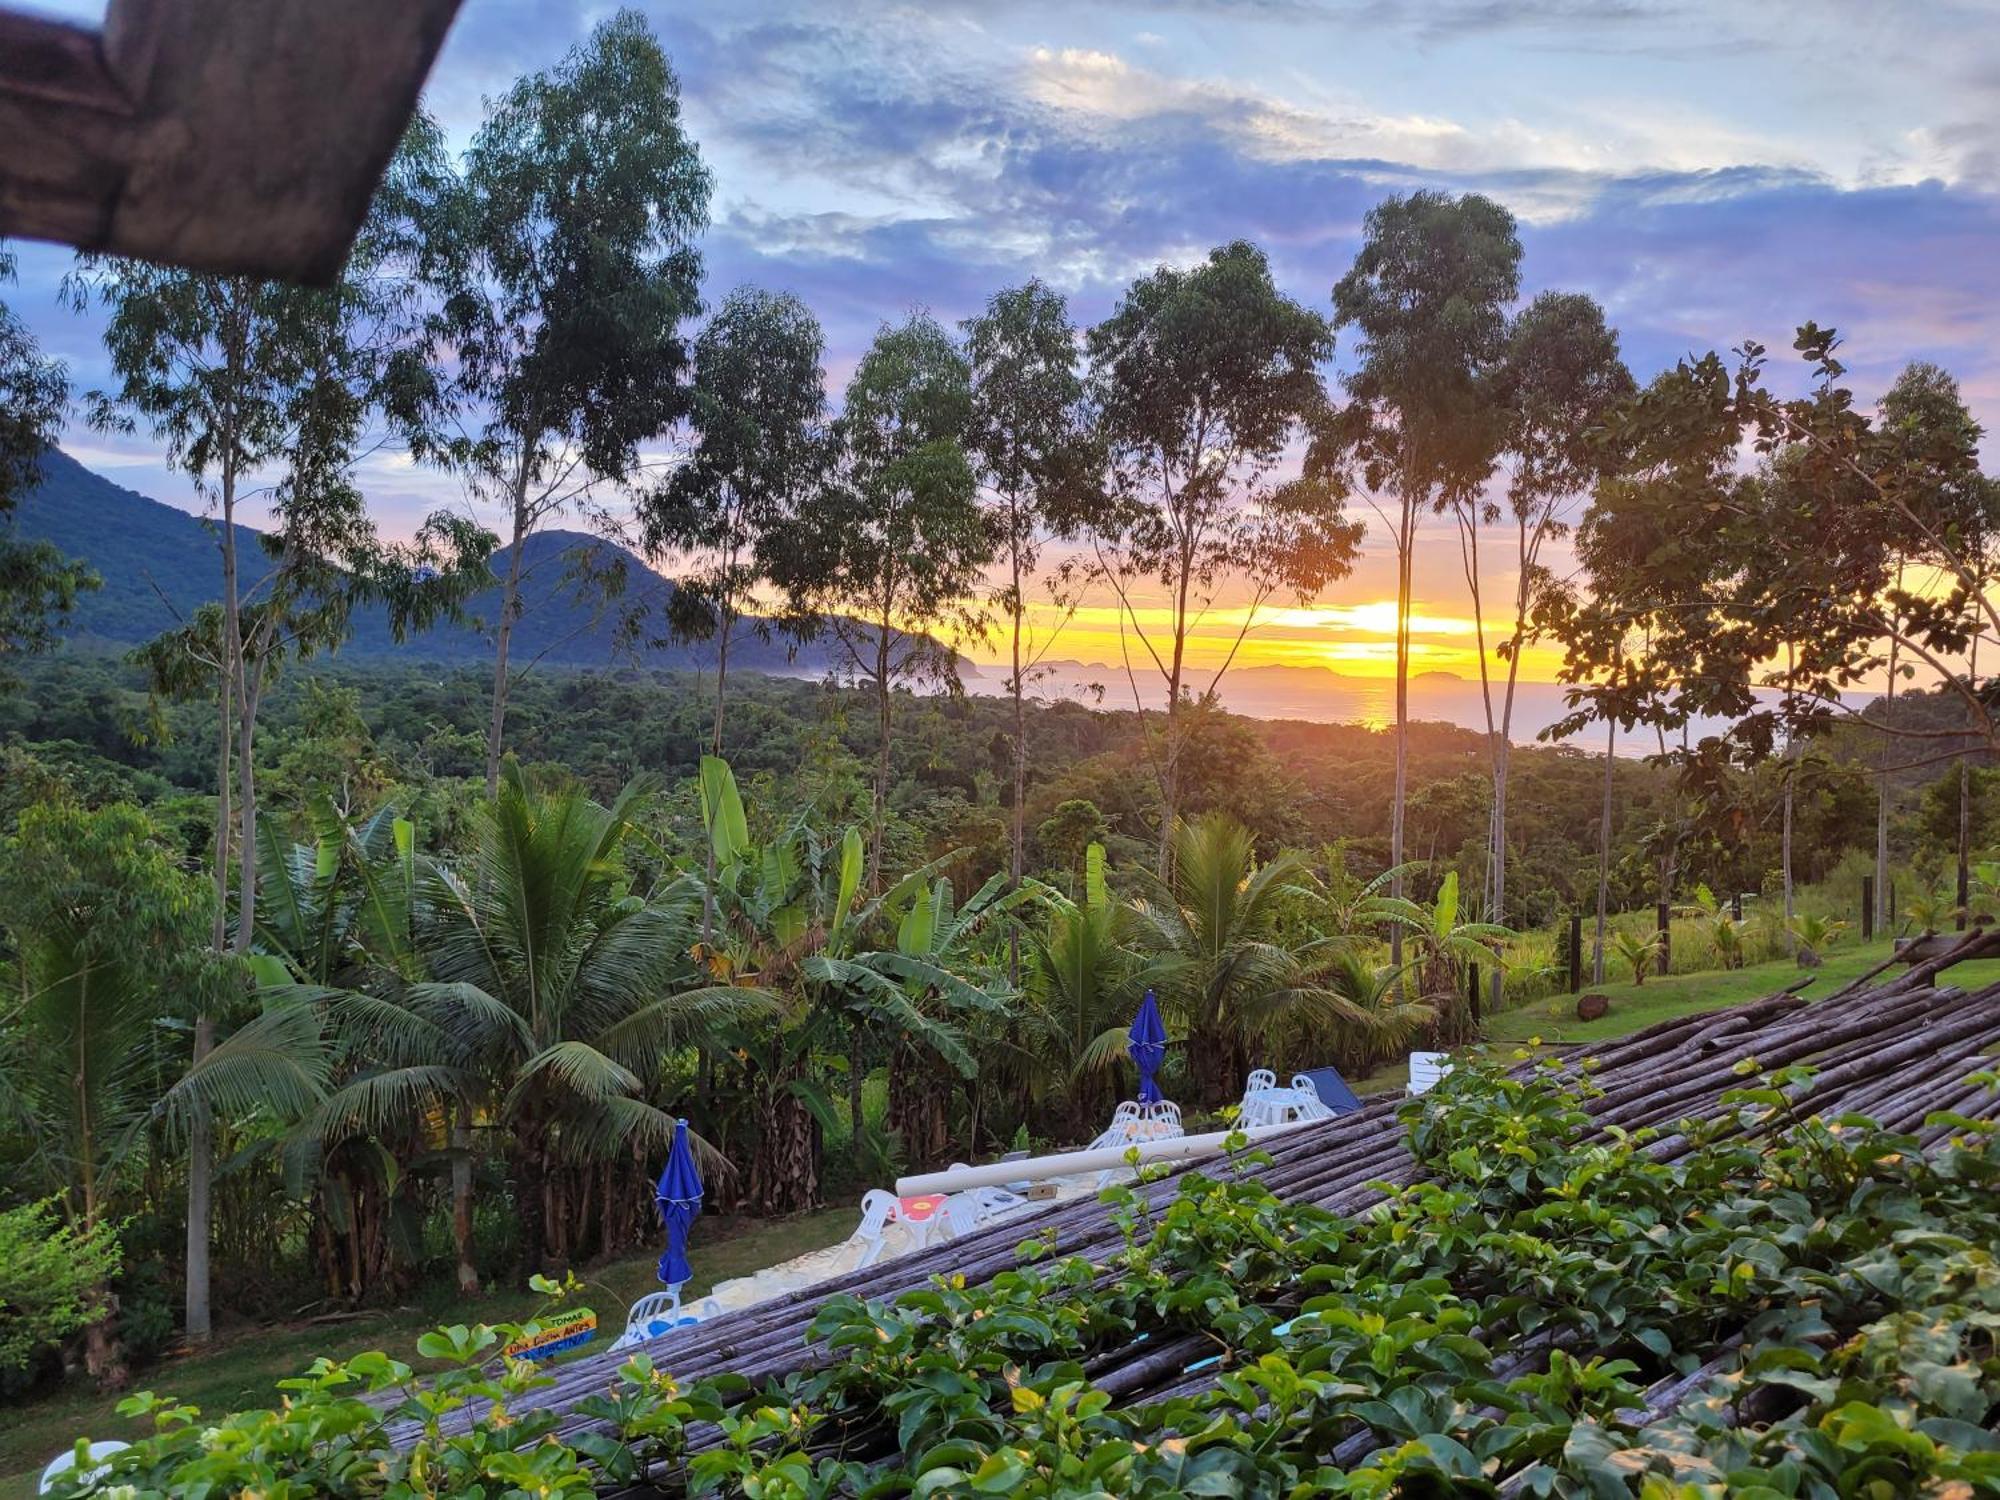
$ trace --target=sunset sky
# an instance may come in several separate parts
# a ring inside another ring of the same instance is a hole
[[[1641,379],[1685,354],[1755,338],[1784,351],[1807,318],[1842,329],[1855,384],[1871,397],[1911,358],[1933,358],[1957,373],[1984,420],[2000,420],[2000,14],[1993,3],[1888,5],[1851,0],[1706,4],[1624,0],[1195,0],[1113,3],[934,0],[922,5],[695,0],[642,5],[680,70],[691,126],[717,177],[713,227],[703,242],[711,298],[745,281],[797,291],[826,323],[835,393],[878,324],[920,306],[955,322],[999,288],[1037,274],[1069,294],[1080,321],[1100,318],[1132,276],[1239,236],[1261,243],[1288,291],[1322,309],[1357,246],[1363,213],[1384,194],[1424,185],[1493,194],[1522,220],[1525,290],[1581,289],[1603,302]],[[478,123],[481,97],[556,59],[610,8],[533,0],[468,0],[435,74],[428,102],[460,143]],[[1354,576],[1301,609],[1286,601],[1255,624],[1243,659],[1380,675],[1391,667],[1394,569],[1378,527]],[[1418,564],[1417,667],[1475,673],[1474,634],[1455,535],[1438,520]],[[3,293],[86,387],[105,378],[94,325],[55,306],[66,253],[21,245],[21,285]],[[164,471],[151,444],[77,430],[66,444],[81,460],[156,498],[197,508],[185,481]],[[453,479],[383,456],[365,476],[388,531],[461,496]],[[1108,597],[1078,612],[1051,654],[1086,662],[1118,659],[1117,620]],[[1225,598],[1202,624],[1202,657],[1227,649],[1243,617]],[[1512,580],[1497,535],[1485,563],[1495,623]],[[1552,661],[1535,656],[1527,675],[1552,676]]]

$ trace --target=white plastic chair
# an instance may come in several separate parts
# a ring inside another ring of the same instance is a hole
[[[1142,1118],[1142,1106],[1135,1101],[1121,1101],[1116,1107],[1109,1127],[1091,1142],[1085,1149],[1095,1150],[1130,1145],[1134,1139],[1134,1133]]]
[[[864,1250],[856,1265],[856,1270],[871,1265],[880,1257],[884,1248],[883,1230],[895,1215],[897,1204],[895,1195],[883,1189],[870,1189],[865,1192],[861,1200],[862,1218],[852,1237],[864,1241]]]
[[[1297,1120],[1316,1120],[1334,1118],[1334,1113],[1323,1101],[1316,1086],[1307,1075],[1301,1073],[1293,1075],[1291,1089],[1296,1098]]]
[[[1248,1076],[1243,1096],[1239,1104],[1236,1124],[1243,1129],[1261,1128],[1282,1122],[1282,1101],[1277,1096],[1290,1091],[1278,1091],[1275,1074],[1271,1070],[1259,1068],[1252,1071]]]
[[[981,1205],[973,1192],[963,1191],[948,1196],[941,1211],[950,1238],[961,1238],[979,1228],[985,1217]]]
[[[1409,1081],[1408,1092],[1413,1096],[1423,1095],[1436,1086],[1451,1069],[1449,1054],[1438,1052],[1412,1052],[1409,1057]]]
[[[86,1484],[100,1477],[108,1466],[99,1462],[130,1446],[127,1442],[116,1440],[101,1440],[90,1443],[87,1450],[88,1460],[94,1466],[81,1477]],[[73,1447],[56,1456],[41,1472],[37,1494],[48,1494],[54,1487],[56,1480],[76,1466],[76,1455]]]
[[[607,1352],[618,1352],[646,1342],[685,1322],[697,1321],[699,1317],[689,1318],[683,1311],[678,1287],[647,1294],[636,1301],[629,1310],[626,1328]],[[714,1306],[713,1299],[704,1304],[703,1317]]]
[[[1180,1138],[1185,1134],[1180,1109],[1177,1103],[1169,1100],[1159,1100],[1145,1106],[1144,1123],[1147,1139],[1156,1140]]]

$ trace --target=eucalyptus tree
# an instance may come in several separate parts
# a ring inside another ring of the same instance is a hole
[[[1004,573],[993,599],[1007,619],[1010,635],[1009,693],[1013,704],[1010,879],[1018,886],[1024,870],[1026,762],[1025,699],[1027,684],[1053,640],[1052,634],[1037,645],[1027,629],[1027,597],[1046,537],[1074,535],[1089,502],[1101,464],[1078,358],[1078,336],[1062,296],[1038,280],[994,294],[982,314],[963,324],[971,373],[972,406],[968,446],[989,501]]]
[[[202,941],[215,895],[199,878],[181,870],[143,811],[121,803],[90,812],[62,800],[24,808],[16,833],[0,844],[0,915],[13,947],[20,988],[0,1058],[0,1112],[31,1146],[22,1163],[30,1193],[58,1196],[66,1221],[86,1236],[122,1222],[156,1139],[213,1116],[297,1115],[319,1096],[326,1066],[317,1021],[305,1007],[272,1006],[199,1055],[183,1046],[186,1022],[227,1002],[234,960],[214,954]],[[105,1320],[90,1327],[87,1363],[92,1375],[110,1387],[123,1383],[122,1357]]]
[[[1506,921],[1507,817],[1513,717],[1522,651],[1530,641],[1536,595],[1550,583],[1543,547],[1568,537],[1571,507],[1605,474],[1617,470],[1618,457],[1605,432],[1620,405],[1633,395],[1634,383],[1619,354],[1618,341],[1595,301],[1581,294],[1542,293],[1512,319],[1498,376],[1504,425],[1501,447],[1507,514],[1515,535],[1515,578],[1511,627],[1498,649],[1508,666],[1497,717],[1488,667],[1478,548],[1481,523],[1501,519],[1485,494],[1463,497],[1455,508],[1460,519],[1480,657],[1480,679],[1494,770],[1486,911],[1492,921]],[[1492,967],[1493,1003],[1500,1001],[1501,973]]]
[[[218,705],[214,947],[232,946],[227,914],[234,821],[237,869],[234,950],[247,952],[256,927],[257,789],[252,745],[270,674],[289,656],[337,648],[360,601],[384,601],[397,634],[450,609],[483,576],[490,539],[446,512],[429,518],[413,547],[383,545],[353,475],[375,420],[407,430],[421,402],[421,358],[408,346],[416,220],[435,191],[440,161],[437,128],[420,116],[400,147],[339,282],[321,290],[85,256],[65,284],[73,307],[101,307],[114,387],[88,397],[92,423],[116,431],[144,424],[219,516],[220,600],[140,653],[161,695],[186,696],[212,686]],[[198,1119],[191,1148],[187,1321],[191,1339],[207,1338],[208,1130]],[[267,499],[273,526],[259,541],[268,566],[259,574],[241,544],[239,509],[253,496]],[[197,1057],[214,1041],[215,1018],[203,1014],[195,1028]]]
[[[682,119],[678,79],[643,17],[622,9],[552,69],[521,78],[493,104],[456,173],[422,219],[426,273],[437,299],[426,331],[442,355],[434,396],[446,413],[432,425],[420,451],[461,473],[475,495],[502,510],[509,549],[494,629],[495,663],[486,752],[487,793],[497,794],[528,541],[554,517],[576,509],[599,526],[613,523],[606,496],[644,473],[642,449],[688,411],[686,323],[698,310],[701,266],[693,240],[706,223],[711,181]]]
[[[42,455],[57,441],[68,413],[70,394],[67,370],[60,361],[45,357],[31,331],[0,302],[0,527],[9,520],[21,497],[40,481]],[[49,543],[20,541],[9,528],[0,529],[0,668],[9,656],[45,649],[53,640],[51,626],[69,612],[79,592],[96,586],[95,578],[82,563],[64,559]],[[0,247],[0,285],[14,281],[15,257]]]
[[[1263,252],[1240,240],[1216,249],[1191,269],[1163,266],[1131,284],[1111,315],[1089,332],[1090,392],[1106,454],[1106,497],[1089,508],[1094,578],[1109,586],[1117,599],[1122,635],[1137,640],[1164,688],[1158,732],[1148,726],[1146,744],[1160,800],[1159,871],[1166,874],[1176,842],[1187,715],[1195,700],[1213,697],[1264,603],[1283,591],[1307,599],[1350,571],[1362,529],[1346,518],[1339,479],[1329,466],[1284,482],[1275,473],[1288,446],[1325,418],[1326,398],[1318,367],[1333,351],[1326,320],[1278,291]],[[1238,628],[1197,695],[1189,639],[1201,618],[1225,600],[1233,586]],[[1154,585],[1165,593],[1164,623],[1151,620],[1140,594]],[[1149,714],[1128,650],[1125,668],[1142,724]]]
[[[837,474],[786,520],[770,552],[770,569],[800,627],[832,640],[842,669],[867,686],[877,702],[877,746],[867,878],[879,888],[890,779],[894,692],[898,687],[926,683],[956,684],[957,654],[939,630],[958,636],[980,630],[984,621],[972,599],[994,550],[992,530],[978,503],[976,478],[965,448],[972,412],[970,373],[965,358],[936,320],[919,312],[899,326],[882,328],[855,368],[835,430],[842,456]]]
[[[744,287],[729,296],[696,338],[693,353],[690,451],[665,482],[647,496],[643,510],[647,551],[665,552],[685,561],[674,573],[673,629],[684,638],[716,641],[716,679],[711,753],[722,755],[729,647],[748,600],[762,578],[776,529],[816,492],[826,464],[824,336],[810,309],[791,295]]]
[[[1397,561],[1395,782],[1391,815],[1391,866],[1403,864],[1408,750],[1408,696],[1412,571],[1423,514],[1468,499],[1491,475],[1506,426],[1494,379],[1507,354],[1507,308],[1518,292],[1521,248],[1511,213],[1488,198],[1426,190],[1385,199],[1367,212],[1363,247],[1333,291],[1336,328],[1354,327],[1361,335],[1355,369],[1344,378],[1350,402],[1319,431],[1307,459],[1306,474],[1336,473],[1361,489],[1390,532]]]

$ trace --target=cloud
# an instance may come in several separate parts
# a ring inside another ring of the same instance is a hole
[[[1527,292],[1555,285],[1603,300],[1642,377],[1686,354],[1757,337],[1780,352],[1806,318],[1839,326],[1865,397],[1912,357],[1933,357],[1956,371],[1991,426],[2000,422],[2000,148],[1990,122],[2000,102],[2000,55],[1978,5],[1945,3],[1886,17],[1863,0],[1743,7],[1683,0],[1124,0],[1080,8],[1070,0],[945,0],[816,8],[784,0],[683,0],[646,7],[681,76],[689,121],[718,179],[713,226],[703,243],[711,300],[744,280],[798,292],[827,324],[831,373],[841,381],[878,325],[921,305],[949,322],[973,313],[993,291],[1037,274],[1068,293],[1079,320],[1101,318],[1135,275],[1240,236],[1264,245],[1285,288],[1320,309],[1358,246],[1365,212],[1386,194],[1425,186],[1493,194],[1522,218]],[[579,0],[486,0],[462,13],[428,95],[459,141],[476,126],[481,103],[526,69],[551,65],[613,7]],[[51,310],[65,256],[29,250],[13,302],[88,384],[101,362],[93,324]],[[1457,567],[1440,547],[1439,580]]]

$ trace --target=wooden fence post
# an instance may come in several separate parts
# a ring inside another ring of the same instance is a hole
[[[1582,985],[1582,916],[1580,912],[1572,912],[1570,920],[1569,943],[1569,990],[1572,995],[1580,993]]]
[[[1861,878],[1861,933],[1863,942],[1871,941],[1874,935],[1874,876],[1864,874]]]
[[[1660,976],[1668,976],[1670,969],[1670,924],[1671,908],[1668,902],[1662,901],[1657,904],[1658,947],[1657,962],[1657,969]]]

